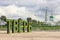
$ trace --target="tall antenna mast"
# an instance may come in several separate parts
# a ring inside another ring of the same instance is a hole
[[[46,6],[46,9],[45,18],[45,22],[46,24],[48,19],[47,18],[48,15],[47,12],[48,10]]]

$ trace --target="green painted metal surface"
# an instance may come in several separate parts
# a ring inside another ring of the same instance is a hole
[[[10,33],[10,29],[12,26],[12,20],[7,20],[7,33]]]
[[[18,32],[18,20],[13,20],[12,25],[12,33]]]
[[[21,19],[17,20],[10,20],[10,19],[6,21],[7,23],[7,33],[11,33],[9,32],[12,31],[12,33],[16,33],[25,32],[30,32],[32,27],[31,26],[30,24],[32,23],[30,21],[20,20]]]

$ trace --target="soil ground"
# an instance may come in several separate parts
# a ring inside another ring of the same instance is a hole
[[[36,31],[30,32],[26,33],[28,32],[24,33],[13,33],[7,34],[6,31],[0,31],[0,40],[60,40],[60,32],[58,31]]]

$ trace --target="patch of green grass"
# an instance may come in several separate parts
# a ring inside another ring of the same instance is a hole
[[[39,27],[32,27],[32,30],[53,30],[51,31],[56,30],[60,30],[60,26],[43,26]],[[0,26],[0,30],[7,30],[7,26]],[[23,28],[22,26],[21,29],[21,33],[23,29]],[[25,29],[27,27],[26,25]],[[11,30],[13,29],[11,28],[10,28]]]
[[[51,31],[56,30],[60,30],[60,26],[52,26],[50,27],[32,27],[32,30],[38,30],[36,29],[41,30],[53,30]]]

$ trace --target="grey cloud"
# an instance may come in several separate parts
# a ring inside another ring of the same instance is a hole
[[[32,8],[33,10],[33,7],[38,6],[41,6],[39,1],[41,0],[31,0],[33,1],[29,0],[14,0],[16,1],[12,0],[2,0],[4,1],[0,0],[0,6],[8,6],[14,4],[19,7],[23,7]],[[38,8],[39,7],[37,7],[37,8]]]
[[[18,7],[26,7],[27,10],[31,12],[35,12],[33,13],[37,15],[38,14],[40,14],[40,16],[41,18],[41,14],[46,14],[45,13],[46,9],[47,6],[48,8],[48,12],[49,16],[51,12],[53,12],[54,14],[55,15],[59,14],[58,11],[60,11],[58,7],[60,7],[60,0],[44,0],[47,2],[39,2],[42,0],[0,0],[0,6],[8,6],[13,4],[17,6]],[[39,12],[41,11],[41,13]],[[58,9],[57,10],[57,8],[58,8]],[[55,14],[55,12],[56,12],[56,13]],[[45,15],[42,15],[43,16]],[[39,17],[39,16],[38,16],[38,17]]]
[[[0,6],[7,6],[11,5],[15,3],[15,1],[11,0],[0,0]]]

